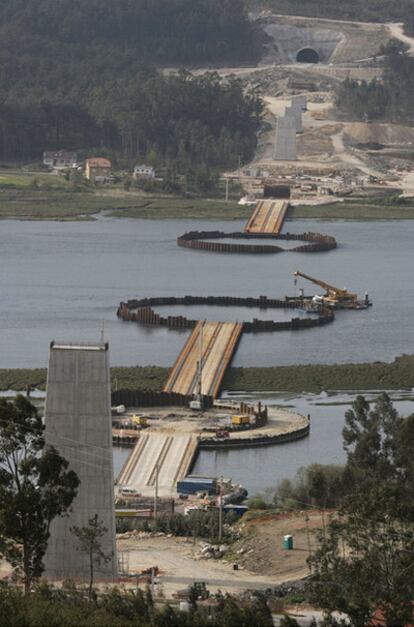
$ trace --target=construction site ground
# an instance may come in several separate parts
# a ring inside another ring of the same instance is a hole
[[[389,161],[393,156],[392,152],[387,156],[386,149],[414,150],[414,129],[408,126],[386,123],[345,122],[336,118],[333,92],[308,94],[308,109],[303,115],[303,133],[297,136],[298,162],[289,162],[292,169],[320,166],[321,170],[335,167],[340,171],[355,171],[380,178],[386,178],[389,173]],[[264,96],[266,107],[266,126],[259,138],[257,153],[252,165],[269,170],[287,167],[289,163],[275,161],[273,157],[276,116],[282,114],[289,101],[289,96]],[[401,152],[401,165],[409,167],[411,165]],[[384,157],[384,166],[378,167],[378,157]],[[398,181],[392,180],[392,185],[403,186],[402,179]],[[374,143],[386,151],[370,149]]]
[[[292,27],[292,37],[296,36],[294,29],[309,28],[309,42],[315,37],[315,45],[324,40],[324,31],[329,38],[334,34],[337,40],[328,63],[308,64],[288,62],[278,58],[278,45],[269,43],[267,52],[256,67],[230,68],[217,68],[219,75],[235,74],[248,86],[261,93],[265,104],[264,125],[259,137],[255,158],[247,167],[258,170],[258,180],[276,176],[307,175],[332,176],[332,169],[338,175],[375,179],[353,189],[353,193],[360,193],[362,188],[389,187],[390,191],[397,189],[404,195],[413,195],[414,128],[405,125],[342,120],[335,106],[335,88],[346,78],[369,81],[382,78],[383,68],[377,57],[381,47],[394,36],[408,46],[408,54],[414,54],[414,39],[404,35],[401,24],[380,24],[353,22],[275,15],[267,12],[255,16],[263,26],[275,24],[287,28]],[[308,98],[308,109],[303,116],[303,133],[297,135],[298,159],[294,163],[274,160],[276,117],[282,114],[294,94],[305,94]],[[242,180],[243,185],[247,193],[255,193],[255,181]],[[312,193],[302,197],[305,203],[310,200],[313,205]]]
[[[136,584],[136,575],[149,568],[157,566],[160,572],[157,581],[162,584],[163,590],[167,597],[197,580],[206,581],[211,592],[219,590],[230,592],[242,591],[246,589],[265,589],[287,581],[303,578],[309,573],[306,561],[308,554],[308,534],[306,530],[305,513],[276,516],[259,516],[245,524],[241,523],[242,537],[233,544],[224,558],[217,560],[200,558],[200,549],[208,540],[167,536],[162,534],[147,534],[131,531],[117,536],[117,549],[131,577],[124,579],[124,583]],[[311,549],[315,549],[317,543],[315,532],[323,526],[321,512],[310,512],[308,526]],[[293,534],[294,550],[286,550],[282,548],[284,534]],[[0,579],[10,576],[11,568],[3,559],[0,563]],[[232,569],[237,562],[239,570]]]
[[[291,98],[291,91],[286,87],[280,96],[267,95],[265,86],[263,98],[266,106],[263,129],[258,138],[258,144],[255,157],[247,167],[257,171],[257,179],[246,177],[242,182],[247,192],[253,193],[258,181],[267,177],[299,177],[299,183],[306,176],[329,183],[328,177],[339,176],[364,177],[364,182],[353,188],[353,194],[362,195],[368,190],[396,190],[407,196],[414,195],[414,127],[389,123],[377,123],[340,120],[334,104],[334,91],[330,89],[306,94],[308,98],[308,109],[303,115],[303,133],[297,135],[297,145],[298,157],[297,161],[282,161],[274,159],[274,148],[277,116],[283,113]],[[314,194],[302,194],[294,190],[293,201],[302,200],[303,204],[314,203]],[[319,197],[318,202],[326,202],[326,198]]]
[[[233,410],[221,408],[213,409],[202,412],[195,411],[181,407],[155,408],[131,408],[125,416],[127,420],[135,414],[147,417],[149,427],[143,431],[147,433],[153,430],[160,430],[178,433],[192,433],[202,438],[212,438],[215,431],[202,431],[206,427],[224,429],[232,413],[240,413],[236,405]],[[274,407],[268,407],[268,422],[264,426],[241,431],[229,432],[229,439],[241,439],[277,435],[301,429],[308,424],[308,418],[288,410]]]
[[[260,427],[251,426],[245,430],[232,430],[231,419],[232,414],[240,414],[240,407],[222,407],[201,413],[182,408],[144,411],[140,408],[139,413],[147,419],[149,427],[141,431],[135,445],[123,466],[117,480],[117,492],[127,487],[133,489],[142,496],[153,496],[156,485],[159,496],[177,498],[177,482],[184,479],[190,472],[198,453],[200,443],[210,439],[208,445],[214,447],[263,445],[263,437],[270,444],[277,435],[301,431],[300,437],[306,437],[306,429],[310,421],[301,415],[278,409],[270,410],[267,423]],[[216,433],[221,431],[221,438]]]
[[[306,560],[309,555],[309,550],[314,551],[317,547],[317,541],[316,532],[323,527],[323,519],[320,511],[277,515],[265,512],[250,520],[246,523],[241,523],[242,537],[232,545],[231,554],[247,571],[271,577],[282,577],[286,580],[293,580],[308,575]],[[283,535],[293,535],[294,550],[287,550],[283,548]]]
[[[305,517],[303,513],[284,516],[259,517],[245,524],[241,523],[242,537],[233,544],[224,558],[217,560],[200,558],[200,549],[207,542],[199,539],[174,537],[130,532],[118,536],[118,550],[122,553],[131,574],[156,566],[161,570],[156,580],[162,584],[163,591],[167,597],[197,580],[206,581],[211,592],[220,590],[233,593],[247,589],[265,589],[287,581],[303,578],[308,574],[307,558],[309,554],[308,534],[313,550],[316,546],[316,531],[322,527],[322,518],[320,512],[310,512],[308,524],[309,534],[306,530]],[[283,536],[288,533],[294,536],[294,550],[283,549]],[[238,570],[234,570],[233,564],[238,564]]]
[[[382,77],[381,50],[391,39],[397,39],[405,45],[409,55],[414,55],[414,39],[405,34],[401,23],[374,23],[279,15],[267,10],[251,15],[265,30],[269,38],[265,53],[256,67],[229,67],[207,68],[222,76],[235,75],[247,86],[260,93],[265,103],[264,126],[259,136],[255,158],[245,167],[259,170],[255,182],[253,174],[241,178],[245,192],[254,194],[264,178],[279,176],[333,176],[332,171],[338,176],[374,178],[354,185],[351,193],[358,195],[369,189],[389,188],[390,193],[397,189],[404,196],[414,196],[414,129],[409,126],[386,123],[376,123],[342,119],[335,107],[335,87],[346,79],[371,81]],[[308,96],[308,108],[303,117],[304,132],[297,136],[298,160],[293,162],[274,160],[276,116],[282,114],[293,95],[304,94]],[[306,31],[306,45],[317,48],[327,46],[330,51],[328,59],[320,63],[299,63],[284,58],[283,45],[280,45],[280,28],[287,42],[290,28],[293,49],[297,38],[297,47],[303,44],[298,33]],[[316,204],[313,194],[299,195],[304,204]],[[239,176],[239,172],[227,172],[226,176]],[[319,196],[317,201],[325,204],[326,198]],[[202,74],[206,69],[196,69],[193,73]],[[342,195],[334,190],[338,198]]]

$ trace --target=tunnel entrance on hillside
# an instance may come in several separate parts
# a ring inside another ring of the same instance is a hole
[[[304,48],[299,50],[296,56],[296,61],[299,63],[311,63],[316,64],[320,62],[320,58],[318,52],[311,48]]]

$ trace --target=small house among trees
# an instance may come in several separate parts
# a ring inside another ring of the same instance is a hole
[[[50,151],[45,151],[43,154],[43,164],[51,169],[57,170],[61,170],[67,168],[73,168],[77,166],[77,156],[76,152],[70,152],[62,150],[56,152]]]
[[[140,164],[142,165],[136,165],[134,169],[133,177],[136,179],[154,179],[155,177],[155,171],[153,167],[152,166],[148,166],[144,164]]]
[[[90,158],[86,160],[85,169],[85,176],[87,180],[94,182],[103,182],[107,181],[111,174],[111,170],[112,166],[111,162],[107,159],[103,158]]]

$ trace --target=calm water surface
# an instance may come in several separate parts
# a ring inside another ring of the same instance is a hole
[[[376,222],[331,222],[299,221],[288,223],[287,228],[292,232],[316,230],[336,236],[340,244],[339,250],[312,255],[285,253],[266,256],[215,254],[178,248],[175,242],[177,235],[192,229],[241,230],[243,221],[215,222],[187,220],[156,221],[102,218],[96,221],[71,223],[2,221],[0,225],[0,367],[39,367],[47,364],[49,342],[53,339],[60,340],[95,341],[99,339],[103,319],[111,348],[111,364],[116,365],[154,364],[167,366],[173,363],[188,333],[143,327],[118,321],[115,314],[119,301],[137,297],[163,295],[213,295],[258,296],[263,294],[278,297],[293,293],[293,272],[298,269],[363,294],[367,290],[374,301],[374,307],[367,312],[338,312],[335,323],[324,328],[295,332],[249,335],[242,339],[233,365],[240,366],[390,360],[400,353],[412,351],[414,343],[414,292],[412,284],[414,221]],[[252,319],[254,311],[224,308],[223,319]],[[273,313],[260,312],[262,318],[273,318]],[[308,293],[314,293],[313,285],[304,285]],[[206,317],[205,308],[200,308],[199,316]],[[277,319],[283,318],[283,312],[274,312]],[[197,309],[192,307],[191,316],[197,316]]]
[[[176,237],[185,231],[199,229],[234,231],[243,229],[243,221],[215,222],[179,220],[159,221],[101,218],[95,221],[71,223],[0,221],[0,368],[47,366],[49,341],[53,340],[98,341],[103,319],[114,365],[154,364],[168,366],[173,363],[189,333],[142,327],[117,320],[116,311],[119,301],[137,297],[164,295],[221,295],[282,297],[293,292],[293,271],[298,270],[364,294],[368,290],[375,306],[367,312],[338,312],[335,323],[324,328],[293,332],[247,335],[241,341],[234,363],[238,366],[355,362],[393,359],[397,355],[414,350],[414,292],[412,284],[414,221],[376,222],[333,222],[297,221],[286,226],[291,232],[318,231],[334,235],[340,244],[336,251],[311,255],[288,253],[266,256],[213,254],[176,247]],[[300,466],[315,462],[340,463],[344,458],[341,442],[341,432],[346,405],[329,405],[332,399],[310,395],[298,397],[260,394],[253,397],[268,403],[291,406],[301,413],[312,415],[311,436],[302,441],[285,445],[239,451],[201,452],[194,469],[196,473],[230,476],[254,493],[276,485],[281,478],[293,476]],[[173,310],[194,317],[234,320],[250,319],[254,317],[283,319],[287,312],[258,312],[250,309],[193,307],[187,311]],[[129,451],[116,449],[114,459],[117,474]],[[413,402],[407,400],[396,403],[401,413],[413,412]],[[352,396],[338,396],[335,401],[350,403]],[[307,293],[314,293],[313,285],[304,285]]]

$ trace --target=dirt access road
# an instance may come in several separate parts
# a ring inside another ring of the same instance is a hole
[[[233,561],[226,563],[221,560],[209,560],[196,558],[204,542],[194,544],[192,539],[178,538],[169,537],[158,537],[122,539],[118,540],[118,549],[126,558],[131,574],[157,565],[161,572],[156,581],[162,585],[163,590],[167,597],[189,585],[196,580],[201,580],[207,583],[209,590],[213,593],[219,590],[225,592],[234,593],[249,589],[263,590],[281,583],[288,579],[292,579],[291,575],[265,576],[245,570],[233,570]],[[308,571],[302,559],[294,572],[297,579],[307,575]]]
[[[382,178],[383,174],[371,167],[366,165],[362,159],[350,153],[346,148],[343,141],[344,135],[344,128],[342,130],[331,137],[336,157],[340,159],[345,165],[355,168],[366,174],[380,178]]]
[[[269,515],[264,512],[262,516],[241,525],[241,538],[231,546],[225,560],[199,559],[200,547],[206,543],[191,539],[162,536],[122,535],[118,537],[118,550],[128,557],[129,572],[134,573],[157,565],[162,573],[157,579],[162,585],[167,596],[197,580],[206,581],[210,590],[214,592],[220,590],[234,593],[248,588],[262,590],[284,582],[305,577],[309,573],[306,561],[310,550],[315,550],[317,544],[316,531],[322,527],[323,519],[320,512],[308,512],[308,521],[305,514]],[[289,533],[293,535],[295,549],[286,551],[283,547],[283,536]],[[238,563],[240,570],[233,570],[233,563]]]
[[[404,23],[387,23],[386,25],[392,37],[400,41],[408,46],[407,53],[410,56],[414,56],[414,38],[409,36],[404,33]]]
[[[300,154],[298,164],[305,166],[309,159],[320,160],[320,164],[332,163],[332,157],[343,167],[359,170],[365,174],[382,178],[383,174],[365,162],[361,157],[354,154],[344,145],[344,135],[348,124],[330,119],[317,119],[312,115],[332,111],[334,103],[332,93],[329,98],[317,103],[309,101],[307,110],[303,115],[303,121],[304,133],[298,137],[298,145]],[[273,162],[274,138],[275,129],[273,124],[272,130],[262,136],[254,164],[268,164]],[[264,100],[266,104],[267,111],[273,116],[283,115],[286,106],[290,103],[290,99],[285,97],[280,98],[265,96]]]

